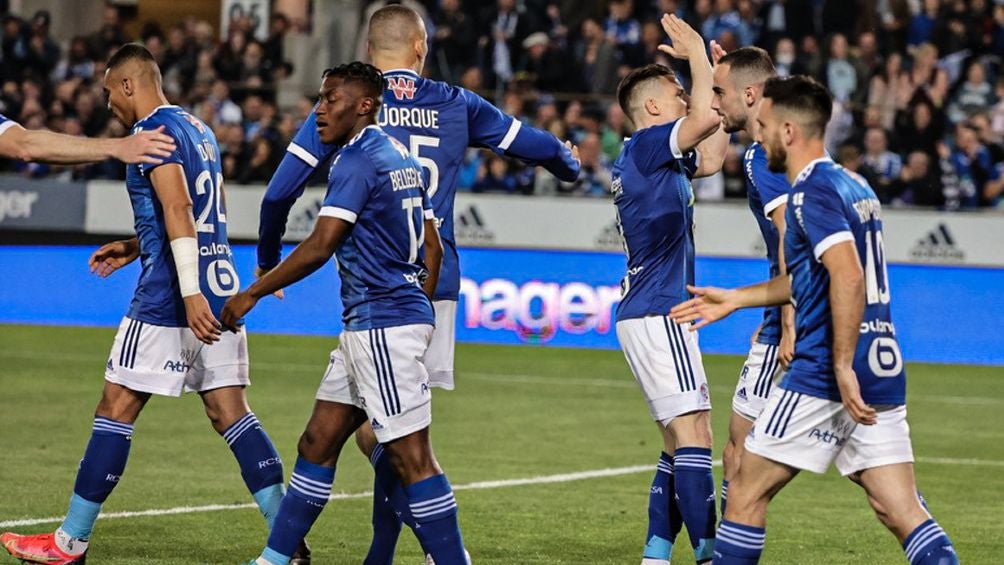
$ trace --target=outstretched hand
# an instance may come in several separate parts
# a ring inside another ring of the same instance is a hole
[[[711,59],[712,65],[717,65],[720,59],[726,55],[726,52],[722,46],[715,40],[711,40],[710,45]]]
[[[677,59],[687,60],[691,57],[700,55],[704,53],[704,41],[698,33],[688,24],[674,14],[664,14],[660,22],[671,42],[671,45],[660,44],[658,49]]]
[[[697,322],[690,326],[689,330],[694,331],[716,321],[723,319],[736,310],[737,306],[732,299],[733,295],[731,290],[712,287],[696,287],[688,285],[687,288],[695,297],[672,308],[669,315],[677,323]]]
[[[91,272],[102,278],[106,278],[114,272],[135,260],[140,254],[139,242],[135,239],[115,241],[102,246],[91,255],[88,262]]]

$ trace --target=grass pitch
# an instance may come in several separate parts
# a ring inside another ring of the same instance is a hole
[[[620,352],[460,345],[457,354],[458,390],[435,394],[433,434],[438,457],[455,486],[494,481],[456,492],[466,544],[478,564],[638,564],[645,537],[647,492],[662,442]],[[0,382],[4,395],[0,418],[4,454],[0,470],[0,523],[62,516],[87,439],[114,330],[0,325]],[[963,564],[1004,563],[1004,371],[1000,368],[910,364],[910,413],[919,484],[935,516],[952,537]],[[127,471],[103,509],[109,513],[250,503],[227,444],[211,429],[196,395],[180,399],[154,398],[139,419]],[[764,564],[894,564],[907,562],[896,542],[873,517],[860,490],[833,472],[822,477],[804,473],[774,501],[770,514]],[[96,565],[234,563],[255,557],[267,538],[264,521],[253,507],[103,519],[97,523],[88,562]],[[334,339],[255,335],[250,336],[253,385],[249,390],[250,402],[291,470],[297,439],[307,418]],[[361,563],[370,539],[369,497],[331,501],[309,536],[317,564]],[[741,358],[707,355],[705,364],[713,395],[716,458],[720,453]],[[365,459],[348,445],[338,469],[334,493],[360,493],[370,489],[373,476]],[[608,469],[621,470],[612,476],[513,485],[504,481]],[[419,565],[423,558],[411,532],[403,532],[396,562]],[[694,562],[684,533],[674,549],[674,565]],[[59,521],[1,529],[23,532],[51,531]],[[650,468],[642,471],[623,470],[639,464]]]

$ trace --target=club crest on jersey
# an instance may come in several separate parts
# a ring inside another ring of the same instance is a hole
[[[388,88],[394,95],[397,100],[412,100],[416,92],[416,88],[414,79],[409,77],[386,77]]]
[[[198,130],[201,134],[205,134],[206,130],[204,124],[199,120],[186,112],[181,112],[182,116]]]

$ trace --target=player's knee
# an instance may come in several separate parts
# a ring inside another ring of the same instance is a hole
[[[894,523],[883,505],[876,499],[872,497],[868,497],[869,503],[874,512],[877,519],[890,530],[894,528]]]
[[[729,478],[737,472],[743,449],[742,443],[736,443],[731,436],[726,442],[724,448],[722,461],[726,477]]]
[[[910,500],[900,504],[884,506],[877,501],[872,502],[872,507],[877,517],[883,525],[901,540],[905,539],[915,528],[930,517],[917,500]]]
[[[376,437],[369,423],[365,423],[356,430],[355,437],[356,444],[362,453],[368,458],[371,456],[375,447],[378,442]]]
[[[141,411],[149,395],[134,392],[116,385],[114,388],[106,386],[95,411],[95,415],[122,423],[133,424]]]
[[[301,436],[298,443],[298,453],[300,457],[307,461],[318,465],[333,466],[337,460],[337,449],[332,438],[328,437],[320,427],[309,424]]]
[[[677,417],[670,422],[670,429],[675,439],[677,448],[684,447],[699,447],[710,448],[712,444],[712,434],[710,426],[709,411],[701,411]]]

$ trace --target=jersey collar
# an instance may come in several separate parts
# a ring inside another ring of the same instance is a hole
[[[382,73],[385,76],[393,74],[399,74],[403,73],[412,75],[418,78],[420,75],[411,69],[401,68],[397,68],[399,69],[394,69],[386,71]]]
[[[822,163],[833,162],[829,156],[825,156],[814,160],[807,164],[797,176],[793,184],[791,185],[797,184],[805,180],[809,176],[816,165]]]
[[[382,130],[379,126],[375,125],[368,125],[362,130],[353,137],[346,145],[347,146],[354,144],[358,140],[364,135],[366,131],[372,129],[378,132],[382,132]]]
[[[166,105],[161,105],[157,107],[147,115],[141,119],[136,122],[137,123],[147,120],[155,114],[162,109],[171,108],[180,108],[180,106],[168,104],[164,104]]]

